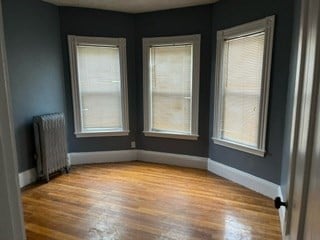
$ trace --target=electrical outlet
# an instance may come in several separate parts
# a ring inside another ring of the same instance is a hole
[[[136,143],[137,142],[133,141],[131,143],[131,148],[136,148]]]

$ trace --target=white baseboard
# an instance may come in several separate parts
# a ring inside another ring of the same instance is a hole
[[[138,160],[146,162],[158,163],[172,165],[184,167],[196,168],[201,169],[207,169],[207,158],[197,156],[193,156],[180,154],[176,154],[160,152],[142,150],[138,150]]]
[[[30,184],[36,181],[37,177],[36,170],[37,169],[34,168],[30,169],[26,171],[19,173],[19,182],[20,188],[21,188]]]
[[[139,161],[158,163],[180,166],[185,167],[190,167],[194,168],[207,169],[207,158],[200,157],[187,155],[166,153],[162,152],[158,152],[142,150],[122,150],[118,151],[110,151],[92,152],[88,152],[70,153],[69,156],[72,165],[84,164],[97,163],[120,162],[140,160]]]
[[[215,174],[237,183],[243,186],[260,193],[268,197],[273,198],[279,194],[279,186],[275,184],[244,172],[203,157],[167,153],[132,149],[134,150],[107,151],[95,152],[88,152],[70,153],[69,158],[72,165],[99,163],[103,163],[120,162],[140,160],[140,161],[157,163],[202,169],[206,169]],[[36,181],[36,170],[34,168],[18,174],[19,178],[20,187],[23,187],[35,181]],[[284,218],[284,213],[281,213],[280,220]]]
[[[91,152],[87,152],[69,153],[69,158],[72,166],[73,165],[85,164],[102,163],[121,162],[138,160],[137,157],[137,151],[139,150],[120,150],[118,151],[105,151]]]
[[[273,199],[278,195],[278,191],[279,185],[273,183],[266,180],[247,173],[217,162],[210,159],[208,159],[208,171],[232,181],[261,194]]]
[[[104,163],[121,162],[134,161],[138,160],[146,162],[160,163],[164,164],[195,168],[203,169],[207,169],[207,158],[200,157],[187,155],[166,153],[162,152],[158,152],[133,149],[131,150],[107,151],[90,152],[86,152],[68,153],[68,159],[72,165],[88,164],[99,163]],[[20,187],[23,187],[32,183],[36,181],[36,171],[34,168],[18,174],[19,176]]]
[[[281,230],[283,238],[284,240],[285,238],[285,219],[286,209],[284,207],[280,207],[278,211],[279,211],[279,215],[280,221]],[[278,195],[282,200],[282,201],[284,200],[282,191],[280,185],[278,188]]]

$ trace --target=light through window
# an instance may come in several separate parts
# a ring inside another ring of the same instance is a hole
[[[224,83],[223,90],[223,102],[222,115],[220,119],[221,131],[221,138],[255,147],[257,147],[258,141],[258,134],[259,124],[261,89],[262,71],[264,47],[264,33],[261,33],[224,41],[224,46],[223,79]]]
[[[123,58],[123,40],[121,45],[121,41],[119,42],[115,39],[107,40],[109,39],[73,37],[68,40],[74,43],[70,48],[70,55],[74,54],[74,65],[73,80],[74,106],[77,110],[75,116],[76,124],[76,134],[82,134],[107,133],[113,132],[116,133],[127,131],[126,112],[126,92],[124,88],[126,85],[124,75],[125,70],[122,64],[124,60]]]
[[[184,45],[180,46],[176,46],[150,47],[150,75],[152,110],[152,130],[157,131],[174,132],[187,134],[191,134],[191,129],[192,77],[192,45]]]
[[[178,37],[160,38],[144,39],[145,76],[145,87],[144,91],[145,103],[145,134],[151,136],[181,137],[188,136],[193,136],[195,139],[197,134],[198,96],[198,88],[199,40],[199,36],[185,36],[188,38]]]
[[[217,32],[217,51],[216,70],[214,120],[214,131],[213,140],[217,144],[229,147],[261,156],[265,155],[265,142],[270,72],[273,36],[274,17],[267,17],[267,18],[221,31]]]

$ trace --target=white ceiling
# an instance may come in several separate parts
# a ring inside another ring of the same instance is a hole
[[[59,6],[67,6],[80,7],[100,9],[131,13],[138,13],[169,9],[200,5],[214,3],[220,0],[42,0]]]

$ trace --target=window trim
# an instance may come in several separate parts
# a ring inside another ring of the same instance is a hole
[[[129,124],[128,101],[127,72],[126,45],[126,38],[116,38],[94,37],[78,36],[72,35],[68,35],[68,39],[69,55],[71,76],[72,90],[73,107],[74,121],[75,134],[77,138],[90,137],[117,136],[124,136],[129,135]],[[87,131],[89,132],[82,131],[81,124],[80,96],[79,91],[78,73],[77,60],[77,55],[76,46],[80,44],[94,45],[115,46],[119,47],[120,67],[121,91],[122,119],[122,129],[118,130],[105,131]]]
[[[156,137],[169,138],[189,140],[197,140],[199,136],[198,133],[198,126],[199,104],[199,93],[200,71],[200,50],[201,34],[195,34],[193,35],[175,36],[165,37],[143,38],[143,96],[144,118],[144,135],[150,137]],[[182,44],[193,44],[193,64],[192,85],[191,128],[191,134],[182,134],[175,132],[160,132],[152,131],[151,128],[150,118],[151,113],[150,108],[150,91],[148,91],[150,85],[149,72],[149,51],[150,47],[158,45],[179,45]]]
[[[213,136],[212,138],[214,143],[223,146],[245,152],[262,157],[264,157],[266,153],[265,143],[266,137],[269,96],[271,66],[273,43],[274,28],[275,16],[270,16],[265,18],[244,24],[223,30],[217,31],[216,61],[215,86],[214,109]],[[223,69],[223,57],[224,41],[229,39],[236,38],[260,32],[265,32],[265,40],[263,61],[261,94],[259,123],[258,134],[258,144],[257,148],[239,143],[226,140],[221,137],[221,127],[217,119],[220,119],[222,114],[222,85],[223,81],[222,77]]]

